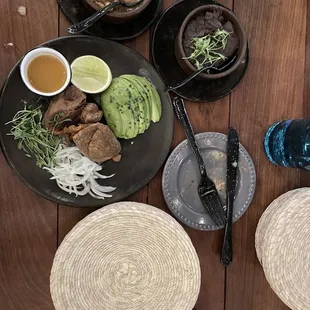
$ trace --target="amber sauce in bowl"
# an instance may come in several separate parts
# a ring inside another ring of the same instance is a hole
[[[31,91],[40,95],[49,96],[53,96],[64,90],[70,82],[71,76],[71,71],[70,66],[64,56],[55,50],[48,48],[38,48],[28,53],[24,58],[21,64],[21,75],[25,84]]]
[[[27,73],[29,81],[33,87],[42,92],[51,93],[49,92],[54,92],[61,88],[65,83],[67,75],[65,66],[60,60],[53,56],[49,55],[42,55],[33,59],[30,63],[28,67]]]

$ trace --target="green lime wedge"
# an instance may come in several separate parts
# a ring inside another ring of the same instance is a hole
[[[110,85],[112,81],[112,74],[110,69],[108,65],[101,59],[95,56],[90,55],[86,55],[75,59],[71,65],[72,75],[71,83],[84,92],[93,94],[100,93],[107,89]]]

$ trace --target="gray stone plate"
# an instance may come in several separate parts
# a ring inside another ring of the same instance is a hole
[[[193,153],[186,139],[172,152],[165,166],[162,181],[163,191],[165,200],[170,210],[177,219],[187,225],[195,229],[207,231],[216,230],[223,228],[215,225],[203,206],[198,195],[197,189],[200,178],[198,167]],[[223,134],[210,132],[198,134],[196,136],[197,143],[205,163],[208,174],[215,184],[221,198],[223,205],[226,209],[226,160],[227,136]],[[250,156],[243,146],[240,144],[239,168],[237,178],[237,183],[233,221],[237,221],[245,212],[253,199],[256,185],[256,174],[254,165]]]

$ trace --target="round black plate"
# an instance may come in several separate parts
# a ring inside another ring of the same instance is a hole
[[[36,166],[34,159],[26,157],[24,151],[18,150],[16,141],[11,136],[7,135],[10,131],[12,125],[6,125],[23,106],[22,100],[26,100],[30,104],[47,106],[47,99],[38,101],[39,97],[28,90],[22,81],[19,70],[19,63],[13,68],[4,85],[0,100],[0,141],[6,158],[9,164],[29,188],[44,197],[58,203],[80,207],[98,207],[122,200],[145,186],[152,178],[163,164],[168,154],[172,140],[174,123],[172,106],[169,96],[164,90],[164,84],[153,67],[149,64],[147,60],[134,51],[120,44],[103,39],[85,36],[74,36],[60,38],[46,43],[43,45],[58,50],[71,62],[77,57],[89,54],[97,56],[105,60],[111,68],[114,77],[127,73],[145,76],[155,85],[161,97],[163,110],[162,117],[159,123],[154,124],[143,134],[132,140],[122,140],[122,159],[118,164],[111,161],[104,163],[102,173],[106,175],[116,174],[113,178],[101,182],[118,188],[113,193],[113,198],[102,200],[95,199],[88,195],[83,197],[76,197],[60,190],[55,181],[50,180],[50,175],[44,170]]]
[[[152,54],[154,65],[163,78],[167,86],[169,86],[176,82],[182,81],[188,76],[179,65],[174,53],[174,48],[175,40],[182,23],[188,14],[197,7],[208,4],[220,4],[215,1],[209,0],[183,0],[168,8],[163,14],[156,25],[153,33],[152,44]],[[240,66],[230,75],[226,77],[212,81],[200,80],[193,80],[182,87],[174,91],[177,94],[185,99],[192,101],[205,102],[214,101],[229,94],[241,80],[246,70],[248,62],[248,54]]]
[[[161,12],[162,4],[162,0],[152,0],[150,5],[147,8],[136,20],[123,24],[116,25],[112,24],[106,23],[100,20],[87,30],[85,33],[101,37],[112,40],[119,41],[130,39],[134,38],[138,36],[148,29],[156,19]],[[63,12],[73,25],[74,24],[80,22],[90,16],[90,13],[85,7],[81,0],[57,0]]]

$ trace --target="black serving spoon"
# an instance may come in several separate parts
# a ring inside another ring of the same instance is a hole
[[[77,34],[84,31],[94,24],[96,22],[103,16],[112,9],[116,7],[121,5],[130,8],[134,7],[138,5],[145,0],[136,0],[132,2],[129,0],[120,0],[116,2],[112,2],[104,8],[100,10],[99,10],[94,14],[79,23],[73,25],[68,28],[68,32],[71,34]]]
[[[179,88],[183,86],[189,82],[197,76],[206,70],[207,70],[208,74],[212,73],[213,72],[219,73],[223,71],[229,67],[235,61],[237,57],[237,55],[234,55],[229,61],[225,63],[220,67],[219,68],[210,66],[211,65],[207,64],[200,69],[195,72],[191,75],[187,77],[187,78],[180,82],[175,83],[170,86],[169,85],[166,89],[166,91],[172,91]]]

